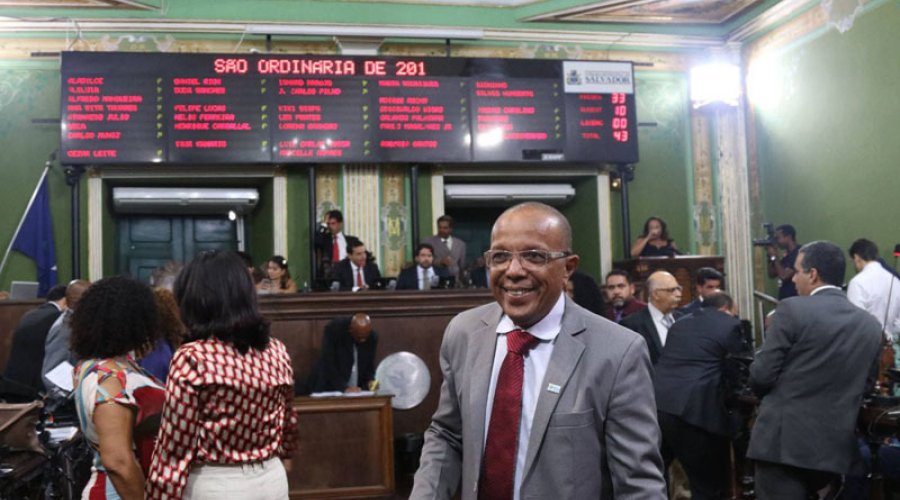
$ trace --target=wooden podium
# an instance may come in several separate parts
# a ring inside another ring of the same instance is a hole
[[[686,304],[694,300],[695,289],[694,284],[694,279],[697,270],[703,267],[711,267],[724,274],[724,256],[702,256],[684,255],[673,257],[647,257],[615,262],[614,267],[628,271],[635,285],[636,295],[646,302],[646,297],[643,291],[645,281],[652,273],[658,270],[669,271],[683,288],[682,299],[682,304]]]
[[[292,468],[288,473],[290,499],[384,497],[394,493],[394,461],[391,395],[372,396],[315,398],[298,396],[293,403],[298,417],[298,427],[296,447],[292,460]]]

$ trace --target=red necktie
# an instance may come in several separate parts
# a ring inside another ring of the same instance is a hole
[[[523,330],[514,330],[506,335],[508,351],[499,371],[483,459],[483,470],[478,491],[480,500],[509,500],[513,498],[514,480],[522,406],[522,388],[524,376],[524,354],[537,345],[541,341]]]
[[[336,235],[333,235],[332,256],[332,262],[335,263],[339,262],[340,258],[340,254],[339,249],[338,240]]]
[[[363,288],[364,287],[364,283],[362,275],[362,269],[358,267],[357,270],[356,282],[356,286],[359,288]]]

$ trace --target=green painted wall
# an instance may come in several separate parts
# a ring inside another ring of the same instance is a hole
[[[638,128],[638,139],[640,160],[635,169],[635,180],[629,184],[630,225],[632,241],[639,235],[647,218],[655,215],[666,221],[669,233],[681,250],[690,253],[693,247],[692,216],[692,202],[693,182],[692,175],[690,114],[687,75],[678,73],[663,73],[637,72],[636,77],[637,117],[640,123],[652,123],[656,126],[643,126]],[[612,245],[614,262],[627,257],[623,251],[621,216],[622,217],[620,192],[613,192],[612,197]]]
[[[801,243],[823,238],[833,241],[846,250],[855,238],[866,237],[878,243],[882,255],[889,255],[895,244],[900,242],[900,176],[897,171],[900,154],[897,126],[900,109],[900,94],[895,87],[900,79],[900,67],[897,63],[897,49],[900,45],[900,3],[888,2],[856,19],[854,27],[842,35],[833,29],[821,32],[781,51],[772,58],[772,71],[765,76],[781,96],[762,104],[752,104],[756,120],[761,195],[760,220],[795,224]],[[848,265],[847,278],[854,276],[852,266]]]
[[[59,118],[59,79],[58,64],[43,62],[20,62],[0,61],[0,156],[0,199],[4,200],[5,214],[0,219],[0,247],[5,251],[30,199],[50,154],[59,146],[59,125],[37,125],[32,123],[33,119]],[[63,173],[56,164],[48,174],[59,282],[67,282],[71,277],[71,237],[69,213],[70,193]],[[5,268],[0,273],[0,289],[8,290],[11,280],[35,280],[36,271],[32,260],[17,252],[12,252]],[[81,265],[86,272],[86,259]]]
[[[580,256],[579,270],[597,279],[600,274],[600,257],[598,249],[599,231],[597,220],[597,214],[598,194],[596,177],[581,177],[573,180],[572,184],[576,191],[576,195],[572,202],[559,208],[569,221],[573,229],[573,251]]]

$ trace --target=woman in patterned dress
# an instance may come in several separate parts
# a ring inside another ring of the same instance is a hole
[[[289,457],[296,420],[292,407],[294,381],[290,359],[283,343],[269,336],[269,323],[259,315],[253,282],[240,258],[232,252],[211,251],[200,254],[183,270],[175,285],[175,295],[180,307],[182,320],[189,330],[187,342],[178,349],[171,363],[159,437],[147,483],[147,497],[154,499],[239,498],[243,500],[271,500],[288,498],[287,476],[280,459]]]
[[[71,348],[79,360],[74,371],[75,382],[74,397],[82,432],[94,451],[94,460],[91,478],[83,492],[83,499],[123,499],[144,498],[144,478],[149,466],[164,398],[163,388],[156,379],[137,364],[136,359],[154,343],[158,335],[156,306],[152,292],[147,286],[124,276],[101,279],[86,290],[71,318]]]

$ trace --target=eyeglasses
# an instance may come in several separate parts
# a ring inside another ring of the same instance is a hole
[[[570,256],[572,254],[566,251],[556,252],[552,252],[541,250],[527,250],[514,252],[503,250],[489,250],[484,253],[484,260],[489,267],[496,268],[505,268],[511,263],[514,257],[518,257],[520,262],[523,267],[532,268],[537,268],[545,266],[551,261]]]
[[[660,291],[668,293],[680,292],[684,289],[683,288],[682,286],[674,286],[676,287],[664,288],[660,288],[655,290]]]

